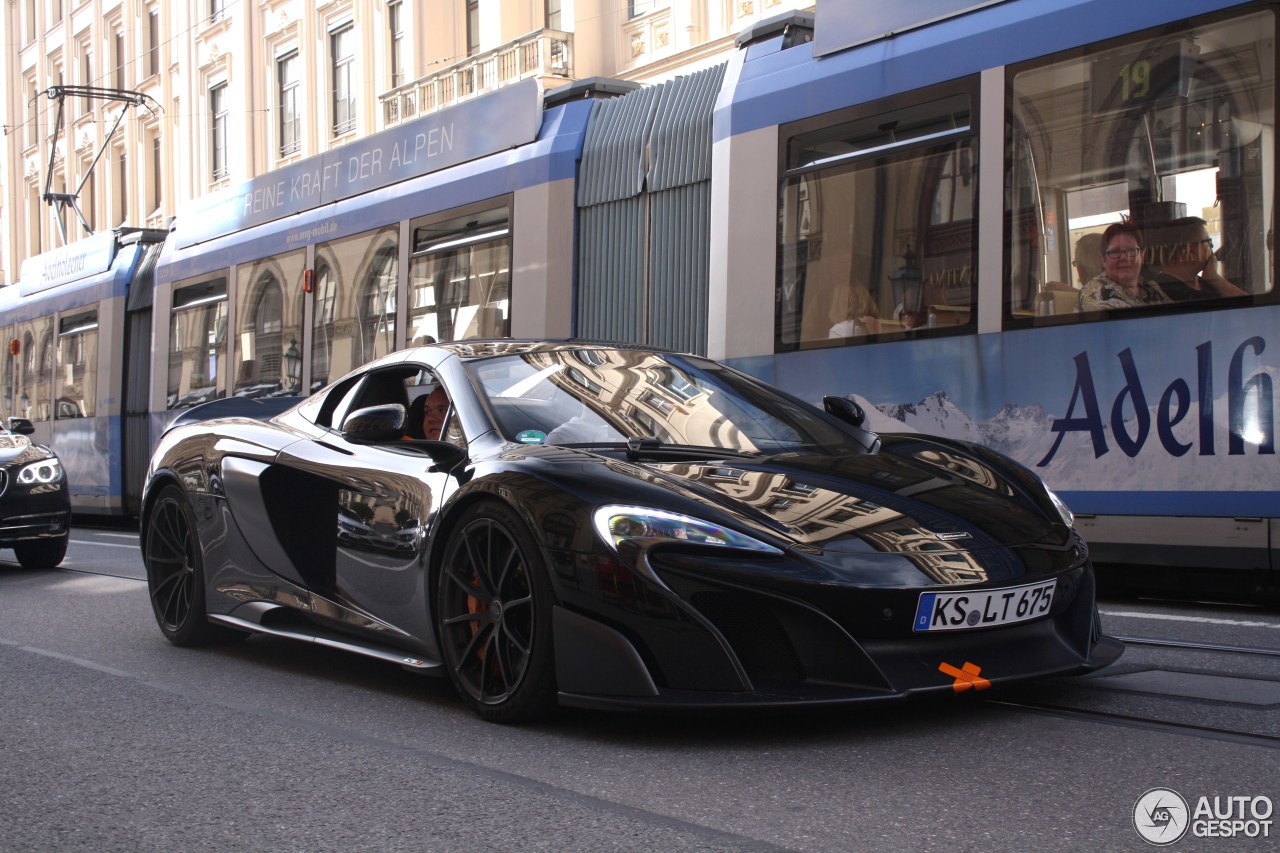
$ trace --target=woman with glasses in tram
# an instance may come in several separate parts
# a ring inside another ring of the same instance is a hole
[[[1143,244],[1141,231],[1134,223],[1126,221],[1112,224],[1103,233],[1103,270],[1083,287],[1079,296],[1079,311],[1091,311],[1121,309],[1173,302],[1157,284],[1143,279]]]

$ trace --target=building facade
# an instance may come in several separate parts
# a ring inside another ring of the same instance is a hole
[[[11,0],[0,9],[6,80],[0,111],[0,285],[16,282],[24,258],[120,225],[162,227],[186,202],[410,119],[527,78],[538,79],[545,91],[593,76],[656,83],[715,64],[732,52],[737,32],[763,19],[812,4],[798,0],[627,0],[261,0],[251,3],[230,0]]]

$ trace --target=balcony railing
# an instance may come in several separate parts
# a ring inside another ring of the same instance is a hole
[[[573,81],[572,33],[541,29],[493,50],[471,56],[462,61],[389,91],[380,96],[385,124],[390,125],[402,122],[421,114],[426,114],[530,77],[545,79],[555,84]]]

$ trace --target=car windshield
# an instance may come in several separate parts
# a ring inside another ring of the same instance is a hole
[[[861,450],[851,437],[812,408],[799,405],[745,375],[705,359],[643,351],[600,348],[541,351],[472,361],[467,366],[507,439],[525,444],[622,445],[632,439],[654,439],[657,446],[713,448],[740,454],[793,452],[848,453]]]

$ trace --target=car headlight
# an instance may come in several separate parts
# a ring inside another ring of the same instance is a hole
[[[62,467],[58,458],[51,458],[27,464],[19,470],[16,479],[18,483],[29,485],[53,483],[62,479],[63,473]]]
[[[656,509],[632,506],[611,505],[598,508],[592,517],[596,531],[603,541],[616,551],[622,542],[632,540],[666,540],[724,547],[776,554],[782,553],[778,548],[724,527],[684,515]]]
[[[1074,521],[1074,515],[1061,498],[1054,492],[1046,486],[1045,490],[1054,506],[1058,511],[1062,520],[1068,528],[1073,527]]]

